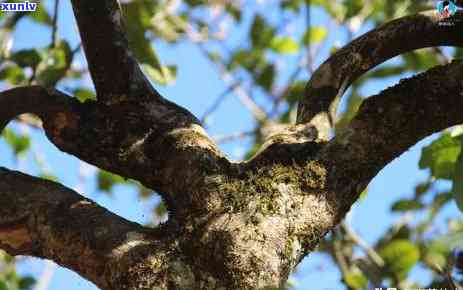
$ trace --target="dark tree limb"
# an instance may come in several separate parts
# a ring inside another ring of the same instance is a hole
[[[72,0],[73,9],[78,25],[84,49],[88,62],[89,69],[97,92],[97,98],[103,102],[109,104],[133,98],[153,98],[162,99],[161,95],[153,88],[142,72],[133,54],[130,49],[125,29],[124,19],[117,0]]]
[[[92,77],[96,87],[98,103],[79,106],[80,110],[78,124],[63,134],[59,144],[55,143],[60,149],[107,170],[139,181],[163,195],[169,208],[173,210],[185,208],[191,207],[192,203],[198,203],[202,199],[194,193],[189,196],[185,195],[194,186],[205,182],[205,178],[212,173],[230,169],[231,165],[206,134],[199,122],[190,112],[166,100],[157,93],[143,74],[130,49],[120,8],[116,0],[72,0],[74,10]],[[205,168],[212,169],[208,173]]]
[[[130,243],[136,243],[136,237],[140,240],[151,238],[155,240],[155,234],[143,228],[139,225],[120,218],[73,191],[59,184],[30,176],[0,167],[0,247],[12,255],[26,255],[49,259],[80,274],[103,289],[111,289],[112,269],[127,250],[131,248]]]
[[[87,162],[117,174],[140,181],[146,186],[159,192],[165,199],[170,209],[180,213],[183,209],[201,205],[200,192],[189,192],[203,182],[209,175],[227,170],[232,166],[198,124],[198,120],[188,112],[169,102],[143,101],[120,102],[109,106],[96,102],[80,103],[76,100],[56,90],[33,86],[16,88],[0,93],[0,131],[12,119],[21,113],[34,113],[42,119],[45,131],[51,142],[61,150],[74,155]]]
[[[320,138],[327,139],[330,130],[333,126],[338,103],[344,93],[357,78],[377,65],[400,54],[417,49],[436,46],[456,46],[463,47],[463,12],[459,12],[450,18],[441,21],[436,10],[426,13],[408,16],[389,22],[365,34],[339,50],[319,67],[306,86],[305,97],[299,104],[297,122],[299,124],[310,123],[316,127]]]
[[[461,109],[463,105],[463,61],[459,60],[444,66],[440,66],[408,79],[402,80],[399,84],[365,100],[361,106],[358,113],[346,130],[336,137],[321,151],[320,156],[332,168],[330,176],[331,183],[338,196],[345,204],[346,210],[355,201],[366,186],[377,173],[389,163],[425,137],[449,127],[463,123],[463,113]]]
[[[27,87],[21,87],[1,92],[0,93],[0,133],[11,120],[20,115],[26,113],[32,113],[38,116],[45,121],[49,123],[58,122],[57,118],[60,112],[64,114],[71,114],[77,104],[76,100],[72,99],[60,92],[54,89],[48,89],[38,86],[31,86]]]

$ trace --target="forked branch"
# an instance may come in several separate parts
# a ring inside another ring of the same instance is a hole
[[[459,12],[450,18],[444,20],[440,19],[437,11],[424,13],[405,17],[387,23],[365,34],[339,50],[318,68],[306,86],[305,97],[299,104],[298,111],[297,124],[303,124],[310,123],[318,129],[319,138],[328,139],[329,130],[333,127],[338,104],[341,97],[348,88],[357,78],[377,65],[396,56],[417,49],[438,46],[456,46],[463,47],[463,12]]]
[[[185,194],[192,188],[202,183],[209,174],[220,172],[231,166],[200,126],[197,119],[187,111],[169,102],[145,101],[121,102],[110,106],[96,102],[79,103],[76,99],[56,90],[33,86],[16,88],[0,93],[0,131],[12,119],[21,113],[34,113],[42,119],[45,131],[51,142],[63,151],[74,155],[82,160],[107,170],[139,181],[148,187],[157,191],[165,198],[170,209],[180,209],[190,208],[193,203],[200,203],[200,199]],[[202,170],[211,167],[210,171]]]
[[[346,202],[346,209],[356,200],[358,196],[377,173],[389,163],[425,137],[449,127],[463,123],[463,113],[461,109],[463,105],[463,61],[459,60],[444,66],[440,66],[408,79],[402,80],[399,84],[365,100],[361,106],[357,115],[352,121],[347,129],[333,139],[320,153],[320,158],[331,164],[336,169],[331,172],[331,181],[339,197]]]

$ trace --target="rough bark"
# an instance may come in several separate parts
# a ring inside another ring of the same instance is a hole
[[[82,103],[56,90],[37,87],[17,88],[0,93],[0,131],[13,118],[22,113],[34,113],[40,117],[49,140],[62,150],[99,167],[139,181],[160,193],[166,202],[169,212],[169,221],[156,229],[148,229],[120,218],[61,185],[0,168],[0,247],[13,255],[28,255],[50,259],[77,272],[103,289],[263,289],[282,286],[299,261],[313,250],[324,235],[340,222],[358,196],[379,170],[427,135],[463,122],[463,62],[454,62],[411,78],[366,100],[354,119],[343,133],[328,141],[326,137],[330,125],[329,115],[348,84],[375,65],[395,55],[417,48],[443,44],[462,45],[463,36],[450,28],[440,27],[433,16],[414,16],[394,21],[358,39],[328,60],[309,82],[306,97],[300,108],[299,123],[270,138],[256,156],[248,162],[234,163],[225,158],[201,127],[197,119],[186,110],[162,98],[145,79],[128,49],[116,0],[72,0],[97,92],[98,101]],[[87,26],[88,21],[102,23],[94,31]],[[418,40],[412,45],[401,41],[410,37]],[[463,17],[459,13],[454,20],[458,28]],[[111,53],[101,58],[101,47]],[[425,37],[438,30],[441,36]]]
[[[129,47],[128,40],[126,36],[124,20],[121,10],[120,11],[118,1],[71,0],[78,25],[89,68],[96,90],[100,94],[98,99],[108,104],[132,98],[152,97],[154,95],[160,99],[161,97],[151,86],[143,74]],[[149,95],[145,94],[148,90],[153,92]]]
[[[461,31],[463,30],[462,11],[451,18],[442,20],[436,10],[423,13],[400,18],[384,24],[365,34],[339,50],[316,70],[307,85],[304,100],[299,103],[297,123],[311,123],[318,129],[320,138],[327,138],[329,131],[333,126],[339,100],[351,84],[359,77],[376,66],[396,56],[416,49],[439,46],[463,46]]]

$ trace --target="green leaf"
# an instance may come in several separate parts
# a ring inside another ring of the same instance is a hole
[[[13,130],[7,129],[6,128],[3,132],[3,136],[5,140],[11,147],[12,148],[15,155],[21,155],[25,153],[30,147],[31,141],[30,143],[30,139],[28,136],[16,134]]]
[[[42,24],[50,26],[53,24],[52,19],[47,11],[45,6],[43,4],[39,3],[36,11],[31,13],[27,12],[27,15],[34,21],[40,24]]]
[[[447,203],[452,200],[453,196],[453,193],[451,192],[440,192],[435,195],[431,205],[432,206],[432,210],[437,213],[439,209],[440,209]]]
[[[351,94],[348,96],[347,101],[347,105],[345,110],[341,116],[336,123],[335,126],[336,133],[338,133],[345,129],[350,123],[350,122],[355,116],[358,111],[359,108],[363,101],[363,99],[358,93],[357,89],[353,88],[352,89]]]
[[[461,151],[455,167],[455,172],[453,180],[453,189],[452,187],[453,198],[454,198],[458,208],[463,212],[463,154]]]
[[[439,61],[437,58],[437,54],[429,50],[418,50],[401,55],[406,65],[409,70],[420,71],[426,70],[432,67],[439,65]]]
[[[204,0],[185,0],[186,3],[191,6],[197,6],[206,4],[206,1]]]
[[[34,68],[40,63],[42,59],[38,51],[34,49],[24,49],[15,52],[12,54],[11,59],[13,61],[19,66],[23,68],[26,67],[30,67]]]
[[[352,17],[358,14],[365,4],[364,1],[360,0],[344,0],[343,3],[344,6],[348,8],[347,9],[345,17],[347,19]]]
[[[284,98],[289,104],[291,106],[295,105],[298,102],[304,97],[305,83],[306,82],[301,81],[297,81],[291,84],[290,84],[284,96]]]
[[[8,286],[5,281],[0,280],[0,290],[9,290]]]
[[[268,64],[258,76],[257,75],[256,83],[260,85],[261,87],[267,91],[271,89],[275,79],[275,66],[272,64]]]
[[[361,272],[357,270],[358,271],[351,271],[345,274],[343,278],[346,283],[350,288],[355,289],[365,289],[368,285],[368,280]]]
[[[280,115],[278,119],[280,123],[284,123],[287,124],[291,123],[291,109],[288,109],[287,111]]]
[[[452,179],[454,174],[455,168],[455,163],[461,151],[461,144],[458,139],[454,138],[448,133],[444,133],[441,137],[422,149],[422,154],[421,158],[419,162],[419,168],[422,169],[429,168],[433,177],[444,179]]]
[[[150,29],[157,38],[161,38],[167,42],[175,42],[179,40],[181,36],[185,31],[188,26],[188,15],[186,14],[180,15],[180,16],[167,13],[168,14],[158,14],[156,18],[156,25],[148,24],[151,26]],[[198,18],[195,22],[198,34],[207,37],[208,28],[207,23]]]
[[[42,85],[46,87],[52,87],[56,85],[56,83],[64,77],[69,67],[69,65],[72,61],[72,52],[68,42],[64,40],[59,40],[54,48],[47,48],[42,50],[42,61],[39,65],[37,69],[37,82]]]
[[[40,178],[55,182],[58,182],[59,181],[58,177],[55,176],[48,173],[43,173],[39,175]]]
[[[368,193],[368,188],[365,188],[360,194],[358,200],[358,201],[362,201],[363,200],[367,197]]]
[[[34,285],[36,282],[36,281],[33,277],[29,276],[26,276],[21,278],[18,284],[19,288],[19,289],[24,290],[31,289]]]
[[[434,266],[438,266],[442,268],[447,264],[447,257],[451,251],[449,245],[442,240],[438,238],[431,241],[425,246],[423,250],[424,254],[423,260],[426,264]]]
[[[306,30],[306,31],[303,36],[303,43],[306,45],[313,44],[317,44],[324,40],[328,34],[327,29],[321,26],[313,26],[309,28],[311,29]]]
[[[18,85],[25,81],[26,77],[23,71],[19,66],[15,65],[8,65],[0,70],[0,80],[5,80],[14,85]]]
[[[281,8],[286,9],[292,10],[298,12],[300,8],[302,3],[303,5],[304,1],[305,0],[283,0],[281,4],[280,3]]]
[[[151,22],[156,7],[154,2],[141,0],[139,1],[133,1],[123,5],[123,9],[127,23],[127,33],[130,46],[134,53],[137,60],[141,63],[147,74],[152,80],[162,85],[172,84],[175,80],[177,70],[175,66],[163,66],[159,58],[151,44],[150,40],[147,36],[147,31],[152,28]],[[168,25],[171,26],[182,20],[178,18],[170,24],[166,22],[173,17],[162,19],[164,25]]]
[[[266,62],[262,50],[258,49],[252,50],[239,50],[234,53],[231,61],[228,66],[231,71],[241,66],[248,70],[249,72],[253,73],[265,66]]]
[[[428,181],[426,181],[421,183],[420,183],[415,186],[415,198],[418,199],[420,198],[431,188],[432,182]]]
[[[271,49],[276,52],[282,54],[290,54],[297,53],[299,49],[299,44],[291,38],[289,37],[275,37],[271,40],[270,47]]]
[[[391,206],[391,210],[394,212],[398,212],[411,211],[419,210],[424,208],[424,204],[419,201],[415,200],[402,199],[397,201]]]
[[[125,183],[125,181],[122,177],[103,170],[100,170],[97,175],[97,179],[98,189],[104,192],[110,193],[113,187],[119,184]]]
[[[74,90],[73,94],[80,102],[84,102],[88,100],[96,100],[96,98],[95,94],[92,90],[85,88],[78,88]]]
[[[341,1],[330,1],[316,0],[312,0],[312,5],[318,5],[323,7],[333,18],[339,22],[343,22],[345,18],[347,13],[348,8],[342,4]]]
[[[177,66],[162,66],[161,70],[159,70],[147,64],[143,64],[142,66],[147,75],[153,80],[158,83],[162,85],[168,85],[174,83],[176,79],[177,70]]]
[[[253,48],[266,48],[272,40],[275,34],[275,29],[266,22],[264,18],[260,15],[256,15],[251,26],[250,35]]]
[[[225,5],[225,8],[228,13],[232,16],[234,20],[239,21],[241,21],[242,17],[242,11],[238,8],[240,8],[238,3],[238,5],[234,5],[232,1],[231,3],[227,1]]]
[[[390,271],[396,275],[401,279],[404,279],[408,273],[414,266],[418,262],[420,254],[419,250],[413,243],[408,240],[394,240],[380,249],[379,254],[384,260],[389,271]]]
[[[399,225],[394,225],[390,227],[387,231],[379,240],[375,246],[379,249],[383,248],[390,243],[395,240],[409,240],[411,237],[413,229],[408,226],[409,225],[405,225],[397,224]]]
[[[162,67],[161,62],[155,52],[149,40],[146,35],[146,31],[151,25],[151,20],[153,8],[150,4],[145,1],[134,1],[123,5],[124,14],[127,21],[127,33],[130,46],[139,62],[143,64],[147,64],[151,66],[156,70],[161,71]]]

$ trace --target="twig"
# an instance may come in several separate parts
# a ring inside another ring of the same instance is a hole
[[[308,0],[306,4],[306,21],[307,39],[307,43],[306,47],[307,53],[307,64],[309,68],[309,69],[313,67],[313,59],[311,53],[311,41],[310,43],[311,37],[311,2],[312,1]]]
[[[251,131],[247,131],[234,133],[234,134],[218,136],[213,137],[214,141],[219,144],[228,143],[226,142],[231,142],[237,139],[242,139],[253,136],[256,132],[257,131],[253,130]]]
[[[341,97],[353,81],[377,65],[393,57],[416,49],[441,45],[462,46],[461,37],[457,32],[463,27],[461,20],[463,13],[458,12],[455,16],[455,26],[446,26],[440,25],[440,20],[436,15],[435,11],[429,11],[415,15],[401,18],[378,27],[353,41],[348,45],[339,50],[320,66],[308,82],[304,98],[299,104],[298,109],[297,124],[309,123],[315,126],[322,137],[327,137],[334,124],[337,108]],[[403,39],[410,39],[405,45],[391,48],[390,43],[399,41]],[[376,52],[373,56],[370,51],[374,48]],[[402,29],[404,26],[411,29]]]
[[[268,119],[267,113],[259,106],[243,87],[241,83],[232,90],[236,95],[241,103],[248,109],[257,120],[262,122]],[[221,79],[229,86],[231,86],[237,82],[234,78],[228,71],[226,67],[223,63],[217,63],[219,70]],[[199,42],[198,45],[203,53],[208,57],[209,57],[206,49]]]
[[[57,30],[58,28],[57,23],[59,11],[59,6],[60,0],[55,0],[54,5],[54,12],[52,22],[52,29],[51,42],[51,46],[54,47],[56,46],[57,36]]]
[[[284,89],[277,93],[278,96],[274,98],[274,101],[272,109],[269,115],[270,115],[270,117],[276,116],[274,115],[278,113],[278,108],[279,108],[284,99],[284,98],[289,91],[291,87],[291,86],[296,80],[298,76],[306,64],[306,62],[302,53],[299,57],[298,64],[294,71],[293,72],[288,79],[287,84],[288,84]]]
[[[201,118],[201,123],[204,125],[208,117],[216,111],[220,105],[233,90],[240,85],[241,85],[241,81],[237,81],[239,82],[234,83],[230,86],[223,92],[217,98],[214,102],[205,112]]]
[[[239,100],[252,114],[257,120],[262,122],[268,119],[267,112],[258,105],[256,103],[247,91],[243,88],[242,84],[238,84],[237,86],[233,88],[233,92],[235,93]],[[218,66],[220,74],[221,79],[225,82],[227,86],[231,87],[238,82],[228,71],[226,67],[223,63],[216,62]],[[202,43],[194,41],[196,36],[194,35],[195,31],[193,26],[189,25],[189,29],[185,30],[187,37],[192,40],[196,43],[201,52],[210,60],[210,56],[207,50]]]
[[[347,276],[349,272],[349,267],[344,255],[342,252],[342,248],[341,241],[333,236],[333,255],[339,266],[343,277]],[[339,236],[339,229],[337,229],[332,233],[334,234],[338,236]]]
[[[49,286],[54,273],[57,267],[57,265],[53,262],[49,260],[45,260],[45,266],[41,276],[35,288],[35,290],[44,290],[48,289]]]
[[[440,47],[434,47],[433,46],[432,51],[437,54],[436,55],[438,61],[440,65],[446,64],[450,62],[449,58],[448,58]]]
[[[366,253],[369,258],[380,268],[381,268],[385,265],[384,261],[378,253],[365,241],[356,233],[354,231],[349,225],[344,222],[341,225],[342,228],[346,233],[349,238]]]

